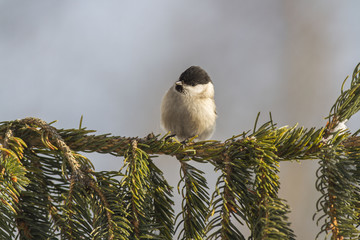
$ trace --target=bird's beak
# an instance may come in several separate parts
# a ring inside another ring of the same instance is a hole
[[[177,81],[176,80],[175,85],[182,86],[183,85],[182,81]]]

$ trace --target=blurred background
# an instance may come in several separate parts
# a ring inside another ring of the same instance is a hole
[[[261,111],[260,123],[266,122],[270,111],[278,126],[298,124],[307,127],[320,127],[326,124],[325,118],[339,94],[342,82],[360,60],[360,17],[358,13],[360,2],[355,0],[342,1],[328,0],[306,1],[287,1],[283,0],[265,1],[221,1],[211,0],[189,1],[143,0],[139,1],[47,0],[21,1],[0,0],[0,100],[2,108],[0,121],[13,120],[30,116],[41,118],[48,122],[58,119],[55,128],[77,128],[82,114],[84,116],[83,125],[100,133],[110,133],[121,136],[144,136],[150,132],[163,133],[160,127],[160,103],[163,95],[185,69],[192,65],[199,65],[207,71],[214,82],[218,115],[217,128],[213,138],[223,140],[253,128],[257,113]],[[318,194],[315,189],[315,172],[318,166],[316,160],[300,162],[281,163],[281,197],[286,199],[291,207],[290,221],[298,239],[314,239],[319,229],[312,220]],[[174,188],[179,180],[178,164],[175,159],[160,156],[156,161]],[[122,161],[113,157],[94,154],[89,156],[97,170],[115,170],[121,167]],[[360,128],[359,116],[355,116],[347,123],[352,133]],[[206,171],[210,186],[215,183],[216,178],[210,166]],[[176,203],[179,210],[179,202],[175,187]]]

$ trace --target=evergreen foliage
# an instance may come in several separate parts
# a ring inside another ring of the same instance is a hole
[[[257,128],[257,119],[253,130],[230,138],[224,142],[214,141],[193,142],[191,138],[185,145],[168,135],[162,136],[150,134],[143,138],[129,138],[95,134],[81,126],[77,129],[57,129],[40,119],[28,118],[0,123],[0,239],[158,239],[173,239],[175,235],[180,239],[255,239],[296,239],[288,220],[289,207],[284,199],[277,197],[280,186],[278,174],[280,161],[320,160],[315,186],[322,195],[316,204],[317,211],[314,215],[315,223],[320,224],[319,234],[324,233],[332,239],[359,239],[360,185],[360,139],[357,135],[359,131],[352,134],[343,125],[360,109],[360,63],[354,70],[349,89],[344,90],[345,80],[341,89],[341,93],[330,112],[327,125],[322,128],[285,127],[277,128],[270,116],[270,121]],[[158,155],[167,155],[176,157],[180,164],[180,181],[177,187],[182,200],[181,212],[175,217],[173,197],[173,186],[169,185],[154,158]],[[89,160],[80,153],[95,152],[125,158],[119,171],[96,171]],[[194,161],[203,164],[210,164],[219,175],[214,192],[210,192],[204,173],[193,165]],[[248,226],[251,236],[245,236],[239,229],[239,225]]]

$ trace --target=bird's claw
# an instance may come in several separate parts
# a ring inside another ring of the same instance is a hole
[[[165,141],[167,141],[171,138],[176,136],[176,134],[173,134],[169,135],[165,137]]]

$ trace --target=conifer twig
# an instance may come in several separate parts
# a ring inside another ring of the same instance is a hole
[[[30,117],[28,117],[18,121],[20,123],[30,125],[34,125],[39,127],[44,130],[44,132],[52,138],[56,145],[61,151],[62,152],[69,163],[73,173],[77,179],[78,180],[82,180],[84,179],[84,175],[80,168],[80,165],[76,160],[70,148],[69,147],[58,133],[56,129],[44,121],[38,118]]]

